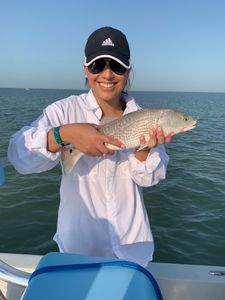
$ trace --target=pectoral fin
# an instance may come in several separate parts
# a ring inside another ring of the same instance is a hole
[[[135,151],[141,151],[141,150],[149,148],[149,146],[147,145],[141,145],[143,146],[139,146],[139,148]]]
[[[148,134],[146,134],[144,135],[145,143],[141,144],[140,145],[137,149],[137,151],[141,151],[141,150],[149,148],[150,138]]]

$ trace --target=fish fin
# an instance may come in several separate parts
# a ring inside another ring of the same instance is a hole
[[[141,144],[137,149],[136,151],[141,151],[141,150],[149,148],[149,141],[150,139],[148,134],[146,134],[144,135],[145,139],[145,144]]]
[[[84,155],[83,153],[78,150],[74,148],[63,148],[61,151],[61,159],[62,171],[64,175],[68,175],[72,170],[80,158],[80,157]]]
[[[147,145],[141,145],[143,146],[139,146],[136,151],[137,151],[137,152],[142,150],[145,149],[149,148],[149,146]]]

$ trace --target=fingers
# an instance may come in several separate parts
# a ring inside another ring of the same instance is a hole
[[[149,135],[146,142],[146,138],[144,135],[140,137],[140,145],[142,148],[147,147],[151,148],[156,147],[161,144],[163,144],[166,142],[171,142],[174,134],[174,132],[170,132],[166,137],[161,127],[158,126],[155,130],[155,128],[151,128],[149,131]]]
[[[119,148],[123,148],[122,149],[126,147],[123,142],[113,137],[100,134],[96,135],[98,136],[95,136],[94,144],[91,150],[91,155],[94,156],[112,155],[114,152],[113,150],[106,146],[106,144],[113,145]]]
[[[113,154],[113,151],[110,149],[106,147],[105,143],[101,140],[96,146],[96,148],[99,152],[99,155],[98,156],[108,155],[109,154]]]
[[[170,133],[165,136],[163,131],[161,127],[157,127],[156,132],[157,144],[164,144],[166,142],[171,142],[174,135],[174,132],[171,131]]]
[[[150,129],[149,134],[149,142],[148,144],[150,148],[156,147],[158,143],[157,134],[156,135],[156,130]]]
[[[151,148],[155,147],[160,144],[163,144],[165,141],[164,134],[161,128],[159,127],[155,128],[157,129],[152,128],[149,130],[149,134],[147,138],[147,139],[143,136],[140,137],[140,141],[142,148],[147,147]]]
[[[156,136],[157,144],[161,144],[165,143],[165,138],[164,133],[161,127],[157,127],[156,132]]]
[[[176,134],[174,132],[170,132],[165,138],[165,141],[168,142],[172,142],[173,136]]]
[[[146,144],[145,136],[143,135],[141,136],[140,137],[140,145],[143,146]]]
[[[110,144],[117,147],[122,149],[126,148],[126,145],[120,140],[112,136],[102,136],[103,142],[107,144]]]

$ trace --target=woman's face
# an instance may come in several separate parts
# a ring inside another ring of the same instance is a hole
[[[94,94],[97,101],[100,103],[103,101],[114,102],[118,101],[121,97],[121,93],[124,89],[127,83],[127,82],[129,75],[130,70],[126,70],[125,74],[119,75],[111,70],[108,60],[105,67],[100,73],[94,74],[89,71],[87,66],[84,66],[85,74],[86,77],[88,81],[88,83]]]

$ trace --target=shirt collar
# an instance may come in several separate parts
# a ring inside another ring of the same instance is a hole
[[[102,115],[102,111],[96,100],[92,91],[93,90],[89,90],[88,94],[87,95],[87,99],[86,97],[87,101],[87,109],[93,111],[95,113],[99,120],[101,119]]]
[[[135,99],[131,96],[127,94],[126,93],[123,97],[126,102],[126,108],[123,114],[124,115],[125,115],[129,113],[137,110],[141,108],[136,104]]]

